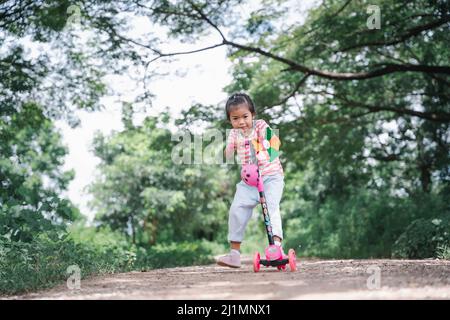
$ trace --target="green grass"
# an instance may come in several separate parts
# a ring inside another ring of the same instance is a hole
[[[80,237],[76,240],[70,237],[57,241],[52,241],[44,236],[36,239],[31,243],[0,241],[0,295],[10,295],[31,292],[52,287],[59,284],[64,284],[73,273],[68,273],[69,266],[75,265],[81,270],[81,279],[94,275],[107,274],[137,270],[144,271],[159,268],[194,265],[199,265],[213,262],[213,256],[223,252],[226,247],[205,241],[160,244],[147,248],[133,246],[126,243],[116,242],[110,237],[100,234],[96,242],[95,234],[89,236],[91,242],[85,240],[80,242]]]
[[[442,245],[437,248],[437,256],[439,259],[443,259],[450,260],[450,246],[448,245]]]

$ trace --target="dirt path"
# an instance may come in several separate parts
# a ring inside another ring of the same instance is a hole
[[[247,257],[243,262],[243,267],[239,269],[231,269],[214,265],[162,269],[145,272],[134,272],[96,277],[82,280],[80,290],[69,290],[65,284],[46,291],[8,298],[21,299],[208,299],[370,299],[450,299],[450,260],[298,260],[298,271],[293,273],[289,272],[280,272],[273,268],[262,268],[259,273],[253,273],[251,260]]]

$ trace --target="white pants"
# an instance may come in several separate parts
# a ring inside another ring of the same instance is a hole
[[[236,186],[236,192],[231,206],[229,212],[229,227],[228,240],[234,242],[242,242],[244,235],[245,229],[252,215],[255,206],[259,205],[259,193],[256,187],[249,186],[241,180]],[[282,224],[280,212],[280,203],[284,187],[284,175],[271,175],[269,176],[263,176],[263,181],[266,200],[272,228],[273,235],[283,239]],[[261,225],[264,226],[264,221],[262,215],[261,211]]]

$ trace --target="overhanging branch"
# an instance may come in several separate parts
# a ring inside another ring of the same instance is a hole
[[[343,102],[347,105],[353,107],[363,108],[371,111],[372,112],[376,112],[387,111],[405,115],[413,116],[432,121],[442,123],[450,123],[450,114],[443,112],[424,112],[403,108],[397,108],[385,106],[376,106],[365,103],[358,101],[351,100],[346,97],[341,95],[335,94],[325,91],[317,91],[316,94],[329,95]]]

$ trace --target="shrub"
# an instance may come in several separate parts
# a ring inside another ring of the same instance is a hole
[[[437,251],[437,258],[441,259],[445,259],[450,260],[450,245],[439,245]]]
[[[134,262],[134,252],[113,246],[100,248],[88,243],[77,243],[67,237],[59,241],[54,241],[42,235],[29,243],[24,242],[0,241],[0,293],[7,294],[13,294],[51,287],[65,280],[70,276],[67,272],[69,266],[76,265],[81,269],[81,279],[90,275],[130,270]]]
[[[446,218],[423,219],[423,218],[412,222],[401,235],[394,244],[392,256],[396,258],[435,258],[439,256],[443,257],[448,256],[448,248],[450,245],[450,219]]]
[[[283,203],[286,246],[297,249],[299,255],[332,258],[388,258],[393,256],[393,246],[408,226],[415,220],[424,219],[431,221],[436,217],[450,216],[448,198],[443,194],[418,192],[409,197],[401,196],[395,196],[386,191],[377,191],[365,189],[354,190],[349,196],[328,196],[321,202],[309,201],[292,197]],[[430,249],[424,249],[431,256],[435,256],[436,244]],[[447,225],[447,233],[450,230]]]
[[[81,271],[81,279],[94,275],[139,270],[143,271],[157,268],[204,264],[212,262],[212,255],[223,252],[224,247],[217,244],[206,241],[160,244],[147,248],[133,246],[124,241],[121,236],[106,229],[94,231],[96,229],[88,227],[83,232],[80,228],[58,240],[52,239],[43,233],[30,242],[11,241],[0,237],[0,294],[16,294],[48,288],[64,283],[69,278],[68,267],[75,264]]]
[[[134,268],[143,271],[158,268],[183,266],[192,265],[198,265],[207,264],[213,262],[213,256],[223,251],[225,248],[221,245],[206,241],[197,241],[193,242],[187,242],[160,244],[147,248],[139,247],[137,251],[136,262]]]

